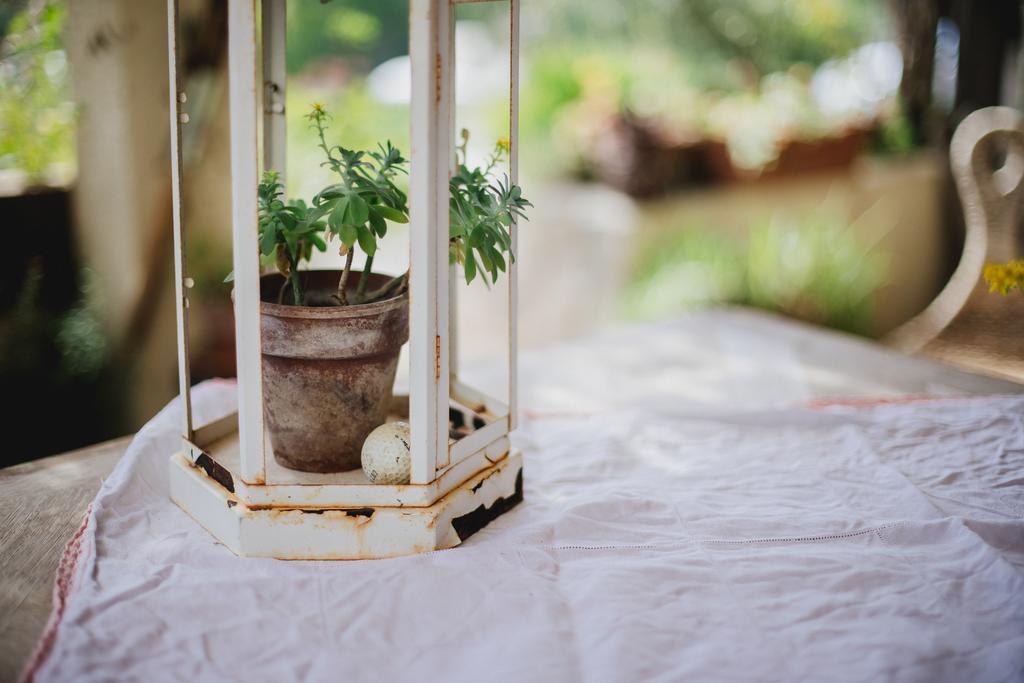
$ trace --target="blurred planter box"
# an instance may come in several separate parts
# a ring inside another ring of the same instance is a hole
[[[717,180],[725,182],[745,181],[772,178],[814,171],[847,168],[861,155],[869,132],[863,129],[849,129],[833,135],[810,140],[800,139],[789,139],[782,144],[777,160],[762,168],[744,168],[735,164],[725,142],[721,140],[708,140],[703,147],[709,175]]]
[[[593,174],[600,181],[633,197],[644,198],[660,195],[677,188],[714,182],[736,182],[774,178],[814,171],[847,168],[861,155],[869,133],[867,129],[851,128],[832,135],[810,140],[793,138],[782,142],[778,158],[763,168],[746,168],[735,164],[724,140],[700,137],[692,134],[678,135],[660,128],[655,122],[626,114],[613,116],[586,153]]]
[[[587,154],[588,160],[595,177],[602,182],[633,197],[639,198],[657,196],[677,187],[703,183],[710,179],[707,162],[709,141],[694,137],[681,136],[674,139],[648,121],[627,114],[612,117],[601,135],[597,136]]]

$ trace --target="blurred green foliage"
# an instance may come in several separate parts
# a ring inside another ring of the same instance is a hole
[[[703,55],[702,61],[711,68],[699,70],[705,79],[714,77],[715,83],[705,80],[701,85],[714,87],[722,75],[714,73],[723,63],[728,70],[730,60],[739,59],[754,67],[757,76],[782,71],[797,63],[817,66],[829,59],[845,55],[855,48],[878,37],[885,29],[886,10],[883,3],[876,0],[786,0],[782,2],[763,0],[689,0],[677,3],[667,26],[666,40],[673,36],[689,45],[688,53],[695,59]]]
[[[319,59],[341,57],[360,63],[363,71],[391,57],[407,53],[408,39],[408,0],[335,0],[331,2],[304,1],[288,3],[288,69],[290,73],[299,73]]]
[[[816,66],[827,60],[844,54],[884,33],[887,16],[883,0],[640,0],[632,2],[581,2],[577,0],[551,0],[535,7],[524,5],[524,27],[533,24],[531,34],[526,34],[532,45],[542,44],[588,52],[629,54],[636,48],[666,47],[677,52],[690,67],[693,86],[717,89],[728,83],[739,87],[750,74],[737,69],[737,62],[743,62],[742,69],[753,69],[757,76],[784,70],[796,62]]]
[[[687,309],[714,304],[746,305],[787,314],[791,317],[858,334],[871,334],[873,321],[873,296],[884,282],[889,260],[855,235],[846,219],[825,208],[802,215],[779,214],[766,218],[752,228],[746,241],[728,237],[717,231],[693,226],[664,233],[664,237],[642,249],[635,267],[636,276],[625,294],[625,310],[629,317],[641,319],[663,318]]]
[[[891,116],[884,119],[871,140],[871,150],[876,154],[883,155],[890,154],[894,155],[905,154],[913,150],[916,146],[913,126],[900,106]]]
[[[13,308],[0,316],[0,376],[9,377],[26,373],[37,375],[45,367],[53,381],[59,384],[94,381],[103,369],[107,354],[107,344],[99,317],[94,274],[86,270],[81,275],[82,283],[79,299],[66,311],[56,312],[41,303],[42,269],[37,263],[32,263]]]
[[[11,399],[5,403],[3,419],[8,437],[8,447],[0,460],[0,466],[7,466],[29,458],[56,453],[99,441],[127,431],[122,390],[126,380],[125,372],[110,362],[111,350],[100,319],[94,276],[89,270],[80,272],[80,287],[70,307],[57,310],[45,300],[45,274],[40,260],[33,260],[12,307],[0,312],[0,382]]]
[[[18,13],[22,11],[26,3],[26,0],[9,0],[0,4],[0,37],[6,34],[10,22]]]
[[[760,167],[776,157],[779,140],[791,136],[812,138],[842,128],[848,121],[824,116],[811,101],[808,85],[813,69],[829,60],[843,57],[859,46],[888,36],[888,14],[882,0],[823,0],[819,2],[768,2],[764,0],[649,0],[629,3],[583,3],[576,0],[558,0],[544,5],[544,31],[527,37],[526,78],[521,94],[525,158],[540,157],[539,167],[560,173],[578,171],[578,159],[594,146],[594,136],[604,133],[600,123],[625,110],[655,121],[678,140],[708,137],[726,140],[739,166]],[[899,148],[899,138],[888,136],[879,139],[879,147]]]
[[[755,167],[774,155],[773,141],[781,131],[802,125],[807,135],[830,127],[807,102],[806,81],[810,70],[828,60],[844,56],[860,45],[888,36],[888,14],[884,0],[642,0],[630,2],[588,2],[584,0],[550,0],[522,5],[523,79],[521,90],[522,158],[531,169],[553,176],[580,170],[580,152],[588,147],[594,124],[626,108],[641,116],[655,116],[681,134],[728,136],[732,147]],[[332,0],[326,3],[289,3],[289,71],[299,73],[322,60],[341,58],[348,81],[317,97],[339,114],[345,140],[357,147],[386,136],[401,145],[397,132],[378,130],[407,115],[407,108],[380,104],[367,97],[362,78],[375,65],[408,51],[408,0]],[[507,7],[487,3],[459,6],[458,19],[488,23],[498,45],[507,40]],[[289,96],[302,111],[314,100]],[[898,137],[879,137],[879,145],[899,144]],[[495,106],[495,119],[502,117],[504,108]],[[763,87],[762,77],[778,74]],[[798,64],[808,67],[798,73],[790,68]]]
[[[48,1],[32,3],[9,18],[0,43],[0,169],[15,169],[25,173],[30,181],[41,181],[59,164],[70,165],[74,159],[75,107],[70,96],[67,59],[62,46],[61,33],[64,25],[66,11],[63,3]]]

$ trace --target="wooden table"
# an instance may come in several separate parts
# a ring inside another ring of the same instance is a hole
[[[89,504],[97,493],[103,478],[109,473],[130,443],[131,436],[121,438],[67,453],[17,465],[0,470],[0,497],[3,519],[0,529],[0,621],[0,681],[13,680],[35,645],[50,613],[55,570],[66,542],[78,527]]]
[[[572,382],[572,376],[559,378],[559,370],[584,347],[595,357],[605,357],[624,344],[636,347],[648,342],[649,356],[694,380],[690,383],[729,407],[747,403],[754,374],[774,390],[760,390],[758,402],[801,401],[815,398],[870,397],[926,393],[1018,393],[1023,387],[1006,381],[975,375],[928,360],[907,357],[878,344],[753,311],[734,309],[694,313],[666,326],[633,329],[626,332],[524,355],[524,409],[532,408],[530,377],[547,376],[549,382]],[[33,648],[49,615],[54,573],[64,545],[77,527],[100,485],[130,443],[128,436],[84,449],[0,470],[0,496],[4,516],[0,539],[0,680],[13,680]],[[629,374],[628,361],[601,372]]]

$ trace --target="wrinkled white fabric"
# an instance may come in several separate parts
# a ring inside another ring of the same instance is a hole
[[[515,438],[525,457],[525,502],[455,549],[400,559],[356,562],[290,562],[236,558],[167,500],[167,460],[177,442],[178,404],[170,405],[142,430],[95,500],[76,579],[52,652],[39,671],[38,681],[180,680],[435,681],[771,681],[1014,681],[1024,679],[1024,397],[973,397],[854,408],[717,411],[690,407],[629,409],[527,419]],[[200,422],[227,411],[235,400],[233,384],[208,382],[193,394]]]

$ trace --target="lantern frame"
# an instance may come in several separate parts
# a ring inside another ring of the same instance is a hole
[[[455,317],[457,273],[448,256],[448,194],[454,162],[454,6],[479,0],[409,0],[411,81],[410,224],[410,388],[408,397],[395,396],[391,412],[410,421],[411,483],[406,485],[373,485],[360,470],[328,475],[285,470],[270,457],[263,416],[256,191],[262,146],[264,168],[273,168],[283,175],[285,163],[285,0],[228,0],[229,93],[231,116],[231,176],[238,411],[204,426],[193,423],[188,341],[189,289],[181,195],[181,126],[189,120],[183,108],[187,101],[179,73],[178,0],[167,0],[170,125],[179,379],[183,410],[181,450],[170,459],[170,498],[238,555],[290,558],[362,558],[394,556],[451,547],[522,499],[522,457],[509,443],[517,408],[517,265],[513,257],[508,264],[508,401],[498,401],[472,388],[458,378]],[[508,4],[510,37],[509,176],[516,184],[518,169],[518,84],[519,0],[494,0]],[[456,439],[450,438],[449,417],[453,410],[471,415],[478,428]],[[512,255],[517,255],[517,225],[510,226]]]

